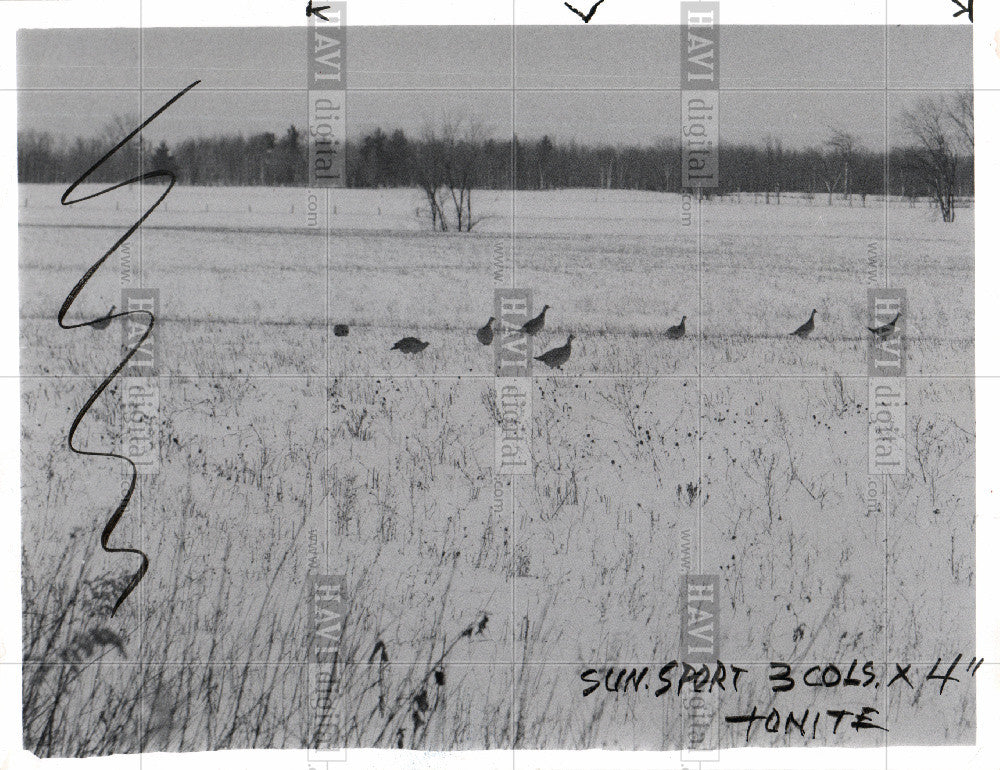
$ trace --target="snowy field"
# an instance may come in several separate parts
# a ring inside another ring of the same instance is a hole
[[[552,304],[542,347],[574,331],[578,347],[565,374],[699,374],[699,333],[701,374],[865,375],[866,297],[870,268],[884,284],[882,261],[888,244],[888,283],[908,290],[909,374],[972,375],[973,306],[972,209],[961,209],[954,225],[945,227],[925,203],[868,200],[866,207],[784,196],[782,206],[754,204],[752,196],[703,203],[702,254],[697,250],[696,219],[685,225],[685,207],[698,205],[674,195],[612,191],[477,193],[477,217],[484,219],[472,234],[432,233],[418,213],[423,202],[417,191],[331,191],[330,240],[325,239],[324,201],[301,189],[177,188],[130,246],[134,270],[141,252],[144,284],[159,288],[164,302],[164,370],[171,374],[325,372],[324,316],[352,325],[350,344],[335,343],[330,350],[333,373],[459,375],[488,371],[489,354],[462,337],[491,316],[494,260],[513,261],[517,285],[533,289],[536,304]],[[23,316],[42,324],[84,268],[110,244],[111,227],[122,229],[137,217],[139,198],[130,189],[69,207],[58,206],[59,186],[21,187]],[[26,349],[25,373],[85,372],[85,360],[102,372],[106,361],[78,334]],[[120,294],[119,258],[92,281],[84,307],[103,312]],[[407,333],[425,337],[432,345],[419,360],[403,360],[387,352],[394,341]],[[809,346],[788,336],[815,308],[820,312]],[[687,315],[688,339],[671,345],[659,336]]]
[[[682,741],[679,700],[638,697],[580,697],[584,667],[661,665],[679,656],[679,578],[688,570],[721,576],[721,659],[759,672],[726,706],[732,713],[768,703],[766,662],[932,661],[974,651],[973,209],[944,225],[925,202],[783,198],[780,207],[747,197],[703,202],[699,252],[697,202],[666,194],[615,191],[475,192],[473,233],[431,233],[412,190],[336,190],[314,194],[304,189],[178,188],[89,284],[70,320],[101,316],[137,280],[160,291],[159,466],[115,533],[116,543],[141,544],[152,564],[139,593],[109,622],[105,595],[135,568],[130,557],[101,553],[97,535],[120,496],[120,463],[70,454],[64,440],[73,416],[120,353],[120,329],[61,331],[54,317],[68,290],[140,212],[134,189],[61,208],[61,186],[22,185],[20,191],[24,530],[26,742],[43,754],[301,745],[305,739],[305,580],[312,561],[346,576],[348,607],[340,685],[349,744],[433,748],[669,748]],[[532,437],[535,473],[512,481],[493,477],[495,395],[491,353],[472,336],[492,313],[495,271],[510,268],[537,306],[552,305],[536,351],[576,338],[571,359],[559,373],[535,371]],[[868,502],[867,288],[885,283],[886,246],[888,284],[907,291],[907,474],[888,479],[888,510]],[[976,724],[973,690],[954,688],[940,697],[897,688],[864,693],[890,726],[890,743],[972,741]],[[79,444],[108,450],[121,434],[121,395],[112,391],[81,429]],[[827,734],[812,741],[758,730],[754,745],[879,745],[880,732]],[[447,673],[424,725],[411,721],[411,703],[437,667]],[[124,650],[80,643],[79,634],[107,628],[122,638]],[[418,357],[390,353],[392,342],[408,334],[431,342]],[[816,331],[806,340],[788,336],[816,308]],[[791,703],[798,709],[830,705],[804,690]],[[326,317],[352,326],[345,339],[326,335]],[[675,342],[663,334],[686,315],[688,336]],[[95,659],[145,664],[141,679],[130,666],[98,668]],[[722,725],[723,746],[745,744],[741,732]]]

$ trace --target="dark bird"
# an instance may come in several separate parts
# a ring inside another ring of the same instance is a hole
[[[116,306],[112,305],[106,316],[99,320],[97,320],[91,323],[92,328],[99,330],[102,330],[108,327],[112,319],[112,315]]]
[[[402,749],[404,745],[404,741],[405,733],[403,729],[399,728],[396,734],[396,747]]]
[[[523,324],[521,328],[521,331],[528,335],[535,335],[543,329],[545,322],[545,315],[550,306],[545,305],[539,315]]]
[[[808,320],[790,334],[793,336],[797,336],[801,338],[806,338],[815,328],[814,316],[815,316],[817,312],[814,308]]]
[[[477,626],[476,631],[477,635],[482,635],[486,627],[489,620],[489,615],[486,613],[484,613]]]
[[[398,350],[404,353],[411,354],[420,353],[430,344],[414,337],[404,337],[393,345],[392,350]]]
[[[337,337],[343,337],[348,336],[349,332],[349,326],[346,324],[335,324],[333,328],[334,335]]]
[[[414,698],[414,704],[419,711],[424,712],[429,709],[429,703],[426,689],[421,689]]]
[[[896,315],[890,322],[877,327],[868,327],[869,331],[874,334],[876,338],[884,339],[890,336],[895,330],[895,326],[901,315],[898,311]]]
[[[669,339],[679,339],[685,336],[685,326],[686,316],[683,316],[680,323],[674,326],[669,327],[666,334]]]
[[[494,335],[493,327],[494,317],[490,317],[487,323],[476,332],[476,338],[482,345],[487,346],[492,344]]]
[[[437,686],[444,686],[446,681],[445,672],[443,668],[438,667],[434,672],[435,682]]]
[[[571,343],[575,336],[570,334],[565,345],[560,347],[554,348],[534,358],[544,363],[551,368],[561,368],[569,359],[571,352]]]

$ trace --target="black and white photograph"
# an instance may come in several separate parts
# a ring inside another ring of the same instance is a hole
[[[550,4],[559,22],[449,23],[445,3],[418,25],[341,0],[291,4],[285,24],[206,24],[197,13],[115,1],[124,21],[20,22],[11,32],[10,251],[12,386],[10,528],[20,530],[7,577],[16,625],[4,639],[17,760],[207,755],[208,766],[248,766],[228,751],[281,749],[260,767],[436,766],[437,759],[502,767],[598,767],[592,750],[616,751],[612,766],[641,767],[913,767],[900,751],[940,766],[996,767],[997,626],[977,609],[990,602],[991,549],[982,529],[990,449],[977,470],[977,394],[994,372],[991,329],[977,348],[977,270],[994,259],[988,240],[976,255],[977,185],[997,182],[977,153],[1000,51],[971,6],[944,0],[911,20],[860,22],[817,11],[820,23],[759,22],[728,0],[672,3],[647,23],[618,23],[623,0]]]

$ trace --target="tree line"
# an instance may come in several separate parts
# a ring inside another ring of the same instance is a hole
[[[541,190],[587,188],[680,192],[682,154],[679,140],[662,139],[643,146],[558,142],[549,137],[496,139],[475,122],[452,120],[412,136],[399,129],[387,133],[380,128],[346,144],[347,186],[356,188],[417,187],[427,196],[427,212],[434,228],[469,230],[474,226],[472,196],[474,189]],[[827,140],[816,146],[791,150],[773,136],[758,145],[723,143],[719,146],[719,185],[713,193],[759,193],[777,204],[785,191],[850,199],[885,193],[909,197],[930,196],[938,203],[945,221],[953,220],[955,198],[973,195],[972,95],[964,93],[948,98],[926,99],[900,116],[911,143],[884,151],[865,148],[849,131],[830,127]],[[217,186],[282,186],[307,184],[307,149],[305,132],[291,124],[280,137],[271,132],[192,138],[169,145],[164,141],[152,146],[138,137],[93,175],[94,182],[116,181],[153,168],[171,170],[181,184]],[[59,142],[46,132],[23,131],[18,134],[18,173],[20,182],[70,182],[95,162],[127,131],[127,122],[119,119],[98,136]]]
[[[480,189],[509,189],[534,190],[593,188],[680,192],[681,148],[679,143],[665,139],[651,146],[584,145],[573,142],[556,144],[545,135],[540,140],[484,140],[465,149],[476,162],[469,170]],[[887,155],[879,151],[825,147],[789,150],[776,139],[761,146],[722,143],[719,149],[720,192],[882,194],[887,166],[890,195],[926,195],[932,191],[918,170],[917,147],[895,147]],[[139,172],[141,156],[143,167],[172,170],[181,184],[211,186],[302,186],[307,183],[306,150],[300,130],[291,125],[281,139],[270,133],[189,139],[170,147],[164,141],[153,147],[135,142],[90,178],[96,182],[114,181]],[[442,154],[431,139],[408,137],[398,128],[389,135],[378,129],[365,137],[347,143],[347,185],[355,188],[418,187],[427,162]],[[18,179],[23,183],[71,182],[109,150],[110,143],[96,138],[59,143],[45,132],[27,131],[18,134]],[[972,194],[972,156],[957,157],[956,179],[958,195]]]

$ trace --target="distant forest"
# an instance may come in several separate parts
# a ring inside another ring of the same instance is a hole
[[[549,138],[500,140],[445,131],[412,137],[397,129],[388,134],[379,129],[347,144],[347,185],[354,188],[421,187],[425,183],[428,163],[447,163],[449,157],[459,156],[472,188],[538,190],[573,188],[596,188],[680,192],[681,148],[678,141],[662,140],[649,146],[615,146],[557,142]],[[760,146],[722,144],[719,149],[720,192],[801,193],[854,195],[881,194],[886,180],[889,194],[914,197],[934,194],[919,145],[894,148],[887,154],[859,146],[849,133],[833,130],[827,143],[807,149],[787,149],[777,140],[768,140]],[[291,125],[282,136],[266,133],[188,139],[172,145],[162,142],[154,147],[137,141],[121,151],[90,178],[96,182],[117,181],[136,174],[138,169],[167,169],[176,174],[179,184],[213,186],[304,186],[307,182],[307,148],[303,131]],[[18,177],[21,182],[70,183],[103,155],[124,132],[106,131],[106,136],[59,142],[46,132],[26,131],[18,134]],[[973,195],[973,158],[970,150],[951,152],[956,196]]]

